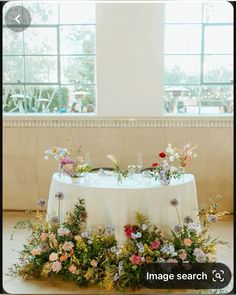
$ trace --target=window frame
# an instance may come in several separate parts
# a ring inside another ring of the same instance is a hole
[[[26,86],[50,86],[58,88],[58,101],[60,105],[62,98],[63,87],[77,86],[90,86],[95,88],[95,108],[94,112],[89,115],[96,115],[97,111],[97,87],[96,66],[96,17],[94,23],[78,23],[80,24],[72,23],[60,23],[60,15],[61,11],[60,7],[60,3],[58,0],[57,7],[58,19],[57,23],[49,24],[31,24],[30,28],[56,28],[56,54],[26,54],[25,49],[24,30],[22,33],[22,54],[2,54],[2,61],[6,57],[23,57],[23,77],[24,81],[19,83],[15,82],[2,82],[3,87],[6,86],[16,86],[23,87],[24,91],[24,101],[26,104]],[[60,27],[69,27],[74,26],[78,27],[85,26],[90,26],[95,28],[95,53],[61,54],[60,41]],[[95,66],[94,77],[94,83],[62,83],[61,78],[61,72],[62,66],[61,57],[83,57],[88,56],[94,57]],[[57,82],[26,82],[26,57],[56,57]],[[55,116],[54,112],[45,113],[41,112],[29,113],[27,111],[24,113],[16,112],[3,112],[4,116],[13,115],[17,116],[21,115],[28,116],[51,116],[49,115]],[[68,113],[69,116],[71,114],[76,115],[83,115],[83,113]],[[1,28],[6,29],[7,27],[4,23]],[[56,115],[60,116],[62,114],[58,112]],[[23,6],[23,2],[21,5]]]
[[[229,113],[219,114],[216,113],[208,114],[201,113],[201,102],[205,100],[198,99],[198,107],[199,111],[198,114],[192,114],[188,113],[184,114],[178,113],[166,113],[164,108],[165,98],[164,92],[166,86],[186,86],[193,87],[191,86],[199,87],[201,92],[201,87],[208,86],[234,86],[234,82],[233,78],[230,82],[204,82],[204,64],[205,56],[214,56],[218,55],[225,56],[232,56],[234,59],[234,52],[230,53],[205,53],[205,35],[206,27],[215,26],[232,26],[233,28],[234,22],[204,22],[204,3],[201,3],[201,14],[202,22],[167,22],[165,17],[164,20],[164,33],[167,26],[173,25],[174,26],[178,25],[182,26],[187,25],[201,25],[201,49],[200,53],[165,53],[165,45],[163,54],[164,58],[164,73],[165,73],[165,57],[168,56],[200,56],[200,76],[199,83],[166,83],[164,74],[163,93],[163,114],[166,116],[177,116],[175,117],[184,116],[220,116],[218,117],[227,116],[233,116],[233,113]],[[218,100],[211,100],[214,101],[220,101]]]

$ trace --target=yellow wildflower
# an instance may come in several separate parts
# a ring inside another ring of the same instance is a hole
[[[49,272],[50,272],[51,268],[51,264],[48,262],[46,263],[45,263],[41,273],[42,276],[47,277]]]
[[[128,252],[128,251],[124,245],[122,247],[122,252],[123,254],[127,254]]]
[[[94,269],[93,268],[89,268],[84,276],[87,281],[93,278],[94,274]]]
[[[113,274],[111,272],[107,271],[105,273],[105,277],[103,283],[104,288],[108,290],[109,290],[113,289],[114,283],[113,278]]]
[[[57,153],[58,149],[55,145],[53,148],[52,146],[52,150],[51,148],[53,154]]]

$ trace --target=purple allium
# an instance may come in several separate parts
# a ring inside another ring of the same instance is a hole
[[[46,206],[46,200],[44,199],[40,199],[37,201],[37,205],[41,207],[41,208],[45,208]]]
[[[85,238],[90,238],[90,233],[88,229],[85,229],[81,234],[82,237]]]
[[[197,233],[197,234],[201,232],[201,228],[199,224],[197,223],[191,223],[191,221],[188,225],[188,230],[192,231]]]
[[[50,222],[53,224],[59,224],[60,222],[59,217],[57,216],[53,216],[52,218],[51,216]]]
[[[58,192],[55,194],[55,198],[62,199],[64,198],[64,196],[63,192]]]
[[[118,270],[119,276],[122,272],[123,268],[123,261],[119,261],[118,266]]]
[[[209,215],[208,217],[208,221],[212,223],[216,223],[218,220],[217,216],[215,215]]]
[[[203,249],[197,248],[195,248],[193,254],[194,255],[196,256],[200,254],[204,254],[205,253],[201,250]]]
[[[113,281],[117,281],[119,278],[119,274],[117,272],[113,277]]]
[[[110,235],[114,234],[115,229],[113,225],[106,225],[105,232],[106,235]]]
[[[199,263],[205,263],[206,261],[206,255],[202,252],[203,253],[198,253],[196,256],[196,261]]]
[[[184,218],[184,222],[188,224],[193,222],[193,218],[192,220],[191,216],[187,216]]]
[[[139,252],[142,252],[140,253],[144,252],[144,246],[142,242],[138,242],[140,243],[137,243],[137,245]]]
[[[171,205],[175,207],[179,206],[178,205],[178,200],[176,199],[172,199],[170,202]]]
[[[176,225],[175,227],[174,225],[174,230],[176,233],[180,233],[182,230],[182,226],[180,225]]]
[[[116,251],[116,246],[114,246],[110,248],[110,251],[113,253],[117,252]]]

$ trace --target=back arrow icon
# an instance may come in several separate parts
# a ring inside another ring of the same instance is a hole
[[[15,18],[15,21],[20,24],[20,21],[18,20],[20,16],[21,15],[17,15]]]

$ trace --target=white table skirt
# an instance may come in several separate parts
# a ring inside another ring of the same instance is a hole
[[[139,212],[143,213],[149,218],[150,222],[158,225],[164,232],[168,233],[175,225],[179,223],[176,209],[170,205],[170,201],[175,198],[179,201],[178,210],[182,219],[189,214],[195,222],[199,222],[197,215],[198,204],[196,188],[194,176],[190,174],[184,175],[184,180],[172,180],[169,186],[160,185],[158,181],[151,180],[136,174],[134,179],[125,179],[122,184],[118,184],[114,176],[99,176],[95,173],[91,173],[84,178],[80,179],[79,183],[73,183],[70,177],[64,176],[60,177],[56,172],[52,178],[50,189],[48,204],[48,215],[53,216],[58,215],[58,201],[55,197],[57,192],[63,192],[64,198],[61,202],[61,220],[64,221],[67,212],[73,211],[74,205],[77,201],[78,197],[84,199],[87,213],[88,213],[87,224],[87,229],[96,229],[98,225],[104,226],[111,223],[115,228],[115,234],[117,239],[121,242],[125,241],[124,224],[132,224],[134,221],[134,213]]]

